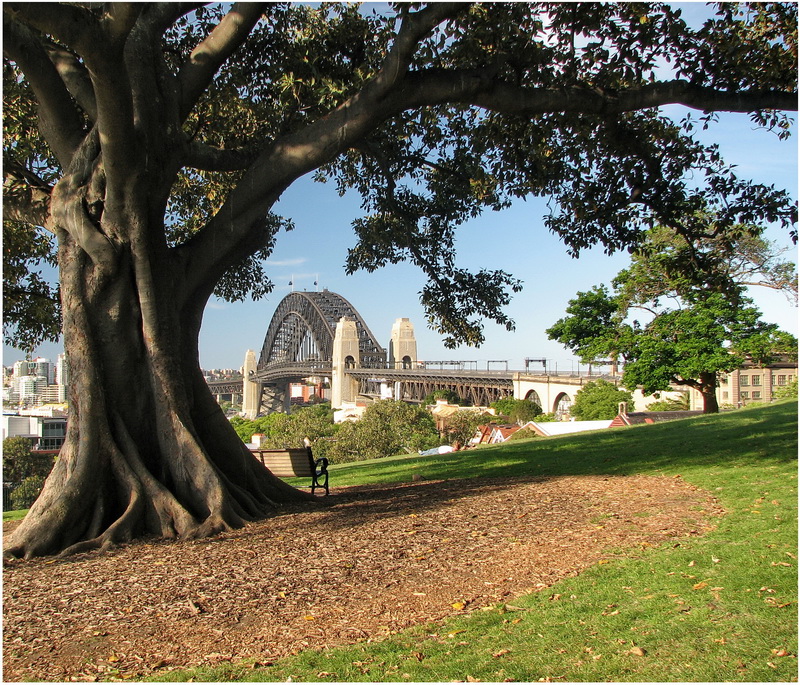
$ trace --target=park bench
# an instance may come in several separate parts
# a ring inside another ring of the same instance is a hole
[[[324,488],[326,495],[329,495],[328,480],[328,460],[324,458],[314,459],[310,446],[309,448],[269,449],[252,449],[253,453],[272,474],[279,478],[302,477],[310,477],[312,480],[310,486],[313,495],[316,488]]]

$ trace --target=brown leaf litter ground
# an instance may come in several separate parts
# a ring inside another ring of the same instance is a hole
[[[463,613],[544,588],[601,560],[606,550],[654,545],[676,538],[705,533],[720,510],[711,496],[674,477],[586,477],[518,478],[447,481],[332,489],[327,507],[290,511],[240,530],[199,541],[171,542],[144,541],[106,552],[12,563],[3,570],[3,681],[135,680],[176,668],[248,659],[266,662],[297,651],[381,639],[393,631]]]

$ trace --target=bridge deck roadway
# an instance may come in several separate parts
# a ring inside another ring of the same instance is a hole
[[[485,406],[499,398],[511,395],[518,399],[530,398],[537,402],[547,411],[557,411],[562,402],[571,403],[580,387],[599,378],[615,381],[613,377],[596,375],[587,376],[534,373],[504,370],[425,369],[369,368],[348,369],[346,373],[359,381],[361,389],[359,394],[370,396],[384,396],[388,386],[400,382],[402,389],[399,396],[410,401],[420,401],[439,388],[449,388],[476,406]],[[309,363],[296,363],[288,365],[276,365],[258,370],[252,379],[264,384],[280,385],[311,376],[331,376],[330,365],[317,361]],[[208,384],[214,393],[242,392],[242,379],[231,378],[225,381],[213,381]]]
[[[519,381],[531,383],[555,383],[566,385],[582,386],[586,383],[600,378],[614,380],[610,377],[597,375],[589,376],[580,376],[573,374],[533,374],[517,371],[498,371],[418,369],[356,368],[347,370],[348,374],[358,378],[385,378],[387,382],[391,379],[400,380],[450,379],[462,382],[471,379],[479,383],[490,381]],[[330,376],[332,371],[330,365],[309,366],[299,365],[279,366],[260,370],[253,376],[253,380],[266,382],[313,376]],[[242,376],[218,381],[211,381],[207,384],[216,392],[242,392]]]

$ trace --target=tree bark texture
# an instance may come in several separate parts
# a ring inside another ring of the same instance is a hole
[[[128,224],[122,231],[117,215],[117,235],[130,234],[130,241],[107,240],[113,258],[97,261],[72,238],[82,230],[73,223],[92,221],[80,192],[74,191],[52,209],[66,231],[58,228],[65,347],[71,378],[68,430],[65,444],[38,500],[7,543],[7,554],[27,557],[62,552],[67,553],[108,546],[148,534],[166,538],[206,536],[243,525],[245,521],[264,517],[286,502],[313,498],[273,477],[244,446],[210,393],[199,368],[197,341],[201,319],[198,304],[183,302],[173,269],[159,262],[159,250],[147,250],[141,244],[147,232],[137,211],[126,213]]]

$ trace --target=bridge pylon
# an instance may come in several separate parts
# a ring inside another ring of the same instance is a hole
[[[391,338],[389,345],[389,368],[404,369],[410,369],[416,367],[417,357],[417,346],[413,324],[411,322],[409,318],[397,318],[392,327]]]
[[[243,399],[242,412],[246,418],[252,420],[256,418],[260,409],[262,390],[261,383],[257,381],[249,380],[255,374],[257,366],[255,354],[254,350],[247,350],[244,363],[243,372]]]
[[[332,349],[331,406],[338,409],[342,407],[344,402],[354,402],[358,392],[358,382],[346,373],[347,369],[359,368],[361,364],[361,358],[358,331],[355,320],[345,315],[337,322]]]

